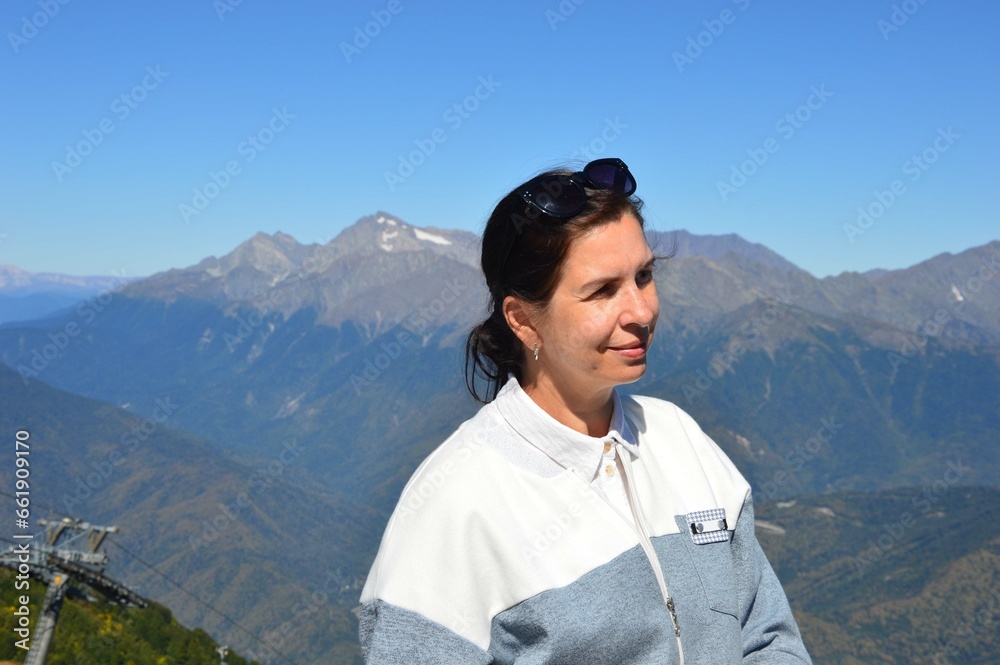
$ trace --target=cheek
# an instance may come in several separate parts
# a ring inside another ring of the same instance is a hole
[[[573,321],[564,332],[563,339],[570,348],[591,348],[605,341],[613,331],[615,319],[602,309],[596,307],[582,312]]]
[[[613,336],[617,326],[618,312],[610,308],[606,310],[600,309],[596,309],[591,315],[586,333],[586,338],[589,345],[592,346],[605,343]]]

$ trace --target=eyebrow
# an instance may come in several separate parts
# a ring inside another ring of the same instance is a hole
[[[590,280],[580,287],[580,291],[583,292],[587,291],[591,288],[600,284],[617,281],[618,277],[613,275],[611,276],[601,277]],[[657,260],[655,256],[649,259],[643,265],[639,266],[639,269],[647,269],[653,266]]]

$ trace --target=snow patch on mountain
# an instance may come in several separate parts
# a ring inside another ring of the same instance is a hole
[[[436,234],[429,233],[416,228],[413,229],[416,239],[429,241],[441,245],[451,245],[452,243],[448,239]]]

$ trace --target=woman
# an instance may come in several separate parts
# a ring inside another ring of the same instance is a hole
[[[659,313],[654,273],[657,258],[647,244],[634,178],[620,159],[599,159],[577,172],[549,171],[512,190],[496,206],[483,233],[482,267],[491,295],[492,316],[471,331],[466,348],[466,380],[473,397],[485,404],[422,463],[402,492],[363,590],[360,636],[366,662],[408,664],[567,663],[811,663],[785,596],[756,540],[749,485],[729,459],[682,409],[659,398],[620,394],[616,386],[641,379]],[[474,385],[477,369],[491,382],[491,402],[481,398]]]

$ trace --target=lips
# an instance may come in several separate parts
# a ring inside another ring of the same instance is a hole
[[[626,346],[613,347],[609,347],[610,349],[615,350],[626,350],[640,348],[640,347],[644,348],[648,342],[648,340],[641,342],[636,342]]]

